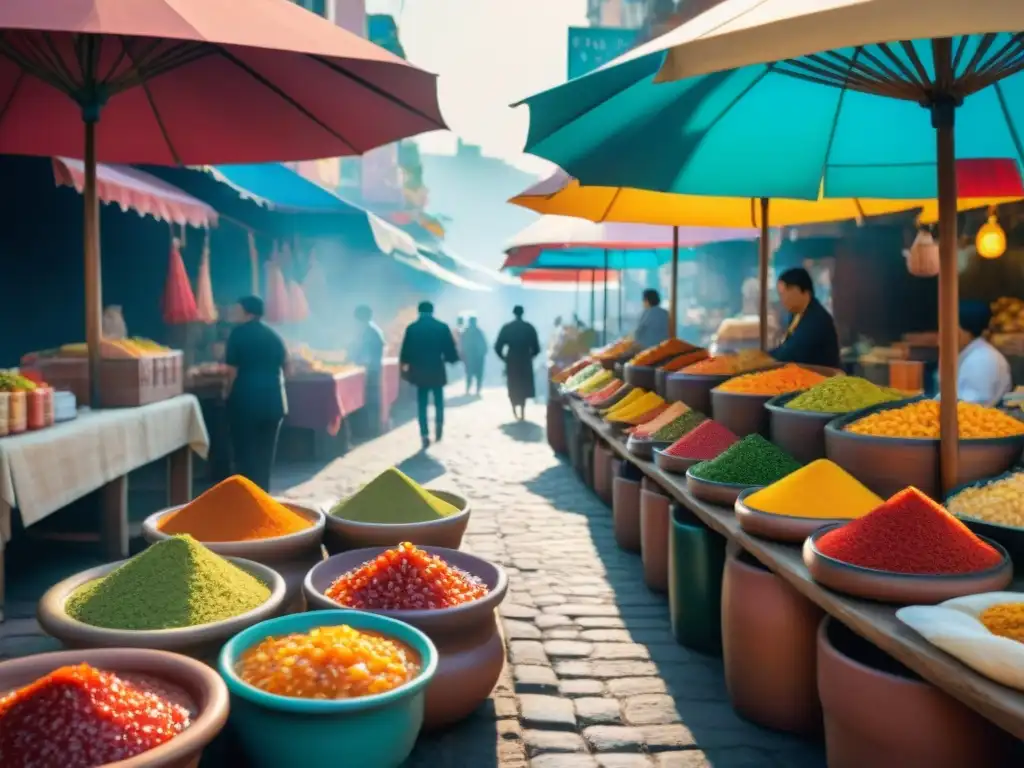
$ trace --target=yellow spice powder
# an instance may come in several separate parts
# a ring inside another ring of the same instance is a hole
[[[1024,601],[1014,603],[1005,603],[994,605],[985,610],[979,617],[980,621],[992,634],[1024,643]]]
[[[762,512],[805,518],[834,519],[854,519],[864,515],[883,504],[883,500],[835,463],[825,459],[819,459],[790,474],[746,498],[747,506]]]

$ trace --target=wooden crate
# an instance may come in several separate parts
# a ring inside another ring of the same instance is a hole
[[[176,350],[161,355],[124,359],[105,359],[101,361],[100,374],[100,408],[134,407],[168,399],[182,394],[184,390],[184,369],[183,352]],[[39,359],[34,366],[40,373],[43,379],[55,389],[73,392],[80,404],[89,404],[89,387],[88,360],[84,358],[55,358]]]

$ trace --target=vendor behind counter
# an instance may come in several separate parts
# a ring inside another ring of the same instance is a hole
[[[840,351],[837,332],[833,318],[815,296],[813,281],[806,269],[798,267],[787,270],[780,275],[777,284],[777,289],[781,302],[791,316],[783,342],[769,353],[778,361],[840,368]]]

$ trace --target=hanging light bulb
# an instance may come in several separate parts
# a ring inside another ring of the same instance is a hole
[[[982,258],[993,259],[1001,257],[1006,252],[1007,241],[1005,232],[1000,225],[993,209],[989,214],[988,220],[978,231],[975,243],[977,252]]]

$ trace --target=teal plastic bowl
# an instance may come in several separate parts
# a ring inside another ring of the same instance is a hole
[[[328,610],[289,615],[265,621],[240,632],[223,647],[219,660],[219,670],[231,694],[230,722],[254,766],[264,767],[336,765],[338,761],[361,768],[397,768],[411,753],[423,723],[425,691],[436,671],[438,660],[436,648],[425,634],[404,622],[374,614],[351,610]],[[422,673],[407,684],[383,694],[343,700],[319,700],[291,698],[267,693],[245,682],[233,672],[239,654],[267,637],[306,632],[315,628],[347,624],[357,629],[376,632],[408,644],[421,658]]]

